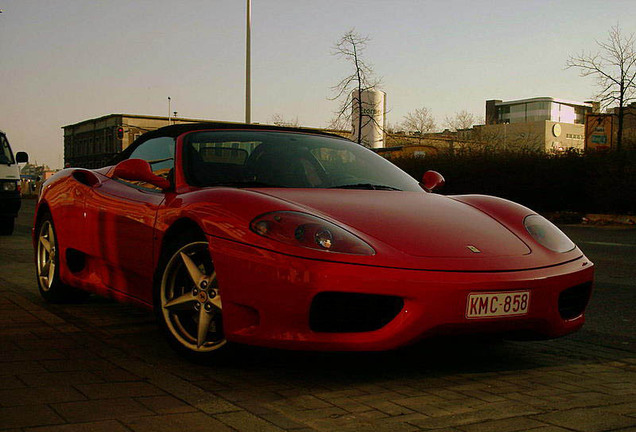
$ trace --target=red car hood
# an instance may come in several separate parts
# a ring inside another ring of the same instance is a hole
[[[530,254],[531,250],[525,243],[498,221],[469,205],[435,194],[412,192],[327,189],[261,189],[259,192],[302,206],[310,213],[326,216],[361,234],[368,240],[375,239],[409,256],[437,258],[476,258],[519,257]]]

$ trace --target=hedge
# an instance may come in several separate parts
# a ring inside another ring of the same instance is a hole
[[[414,177],[421,180],[424,171],[433,170],[440,172],[446,178],[446,184],[440,192],[447,195],[462,194],[489,194],[513,200],[541,212],[570,212],[595,213],[636,214],[636,150],[620,152],[578,154],[580,153],[551,154],[532,152],[507,152],[463,151],[452,153],[441,153],[433,156],[392,158],[393,162]]]

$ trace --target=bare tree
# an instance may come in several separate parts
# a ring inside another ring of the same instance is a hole
[[[436,124],[431,112],[427,107],[422,107],[408,113],[404,118],[402,125],[405,130],[409,132],[413,132],[421,134],[436,131]]]
[[[471,113],[463,109],[462,111],[455,113],[454,116],[445,116],[444,126],[452,131],[456,131],[462,129],[467,129],[473,126],[477,121],[477,117]]]
[[[630,102],[635,100],[636,94],[636,53],[634,49],[635,38],[633,33],[628,36],[623,36],[618,24],[609,30],[609,36],[606,42],[595,41],[601,50],[597,53],[583,52],[579,55],[569,57],[566,63],[567,68],[578,68],[582,77],[592,76],[596,78],[599,91],[597,98],[604,107],[616,104],[618,105],[618,120],[617,143],[616,149],[620,151],[622,146],[624,109]]]
[[[335,96],[329,99],[334,100],[341,100],[340,106],[332,123],[337,124],[341,123],[342,117],[350,121],[352,108],[359,113],[358,119],[357,138],[358,145],[362,143],[362,135],[361,133],[364,122],[374,121],[372,117],[364,114],[361,98],[362,92],[366,90],[373,89],[379,84],[379,80],[374,77],[373,67],[365,61],[363,55],[370,38],[366,36],[362,36],[357,33],[355,29],[351,29],[343,35],[339,41],[333,46],[333,55],[343,59],[351,64],[352,68],[352,73],[343,78],[339,83],[332,87]],[[366,120],[362,121],[365,116]]]
[[[271,123],[277,126],[298,127],[299,127],[299,124],[298,117],[292,120],[286,120],[281,114],[277,113],[276,113],[271,116]]]

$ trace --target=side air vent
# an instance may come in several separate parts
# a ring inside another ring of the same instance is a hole
[[[95,174],[87,170],[76,170],[72,172],[72,177],[79,182],[87,186],[93,187],[101,183]]]
[[[69,247],[66,251],[66,257],[67,265],[70,271],[74,273],[79,273],[85,268],[86,264],[86,254],[78,250]]]

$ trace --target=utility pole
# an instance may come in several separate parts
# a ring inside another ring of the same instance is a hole
[[[247,0],[246,23],[246,86],[245,95],[246,99],[245,104],[245,123],[251,123],[251,0]]]

